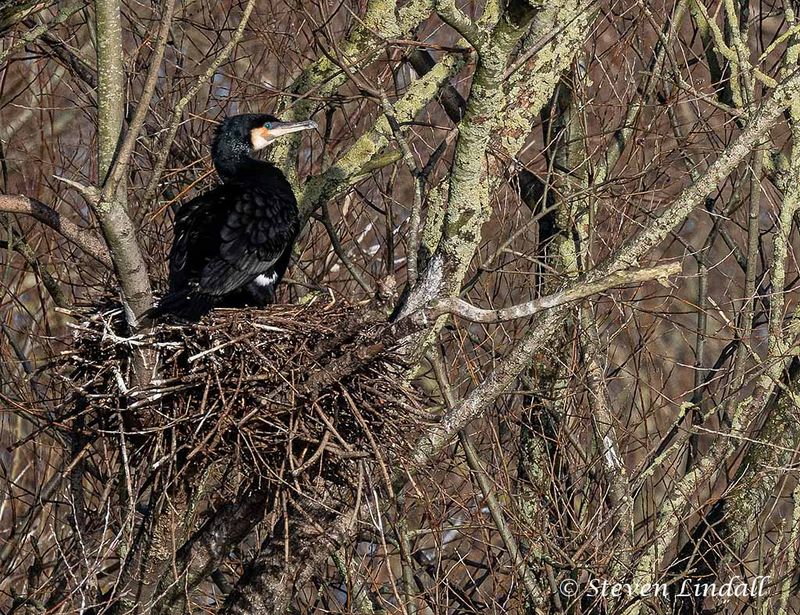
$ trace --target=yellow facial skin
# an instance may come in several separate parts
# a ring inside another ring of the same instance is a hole
[[[270,129],[260,126],[252,129],[250,133],[251,144],[255,152],[262,149],[274,141],[281,136],[301,131],[315,129],[318,127],[316,122],[309,120],[308,121],[290,122],[270,122]]]
[[[253,149],[255,151],[261,150],[272,142],[276,137],[269,130],[264,127],[258,127],[251,130],[250,138]]]

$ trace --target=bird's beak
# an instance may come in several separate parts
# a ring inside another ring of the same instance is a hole
[[[292,122],[270,122],[270,129],[263,126],[252,129],[250,134],[251,144],[254,151],[258,151],[264,148],[282,136],[296,132],[318,128],[317,123],[311,120],[306,121]]]
[[[270,137],[274,138],[300,131],[315,129],[318,127],[317,123],[311,119],[306,121],[292,122],[272,122],[269,132]]]

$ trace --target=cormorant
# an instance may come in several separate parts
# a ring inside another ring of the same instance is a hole
[[[299,231],[299,216],[295,197],[284,174],[271,163],[255,159],[253,153],[264,148],[281,136],[318,127],[314,121],[282,122],[273,116],[264,114],[243,114],[226,118],[217,129],[212,144],[212,160],[222,184],[182,205],[176,217],[173,243],[169,258],[169,290],[150,314],[156,316],[170,313],[189,320],[196,320],[215,306],[238,307],[245,305],[264,305],[274,301],[274,292],[289,263],[292,247]]]

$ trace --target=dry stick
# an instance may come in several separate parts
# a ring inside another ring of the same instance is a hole
[[[716,234],[722,237],[743,272],[747,271],[748,263],[745,256],[721,223],[725,219],[736,209],[735,202],[729,202],[717,216],[709,212],[713,225],[702,248],[695,257],[698,265],[698,285],[695,302],[698,315],[697,319],[695,341],[695,376],[692,402],[693,406],[682,406],[679,419],[675,421],[659,445],[649,452],[645,461],[639,464],[637,484],[651,474],[672,451],[678,450],[694,437],[694,431],[683,431],[674,441],[668,444],[677,434],[680,426],[689,408],[694,412],[700,412],[699,406],[702,401],[702,390],[705,385],[704,352],[707,334],[708,306],[708,269],[705,262],[706,256],[710,250]],[[698,171],[699,165],[685,148],[686,138],[675,116],[673,108],[669,107],[668,111],[671,126],[681,150],[681,156],[692,181],[696,181],[700,176]],[[760,283],[756,294],[763,306],[764,311],[770,312],[769,291]],[[745,113],[735,110],[738,117],[746,117]],[[711,415],[707,413],[699,419],[703,422]],[[709,104],[713,104],[714,100],[708,99]]]
[[[376,461],[379,465],[386,489],[388,498],[392,501],[397,501],[397,496],[392,485],[392,479],[384,458],[368,424],[352,398],[344,386],[341,391],[363,431],[373,451]],[[403,592],[408,606],[409,615],[416,615],[416,610],[413,606],[409,581],[411,574],[408,564],[410,560],[410,551],[408,547],[408,541],[403,539],[404,535],[400,527],[396,527],[396,531],[398,535],[398,547],[400,551],[400,563],[405,587]],[[393,575],[390,575],[390,581],[394,595],[398,603],[402,602]],[[385,534],[381,531],[381,540],[386,551]],[[374,413],[374,408],[370,407],[365,400],[363,401]]]
[[[180,582],[171,586],[169,574],[163,578],[158,589],[165,594],[159,607],[168,613],[172,603],[181,600],[185,591],[193,589],[217,568],[232,546],[240,543],[263,518],[269,502],[274,495],[274,491],[263,484],[239,493],[234,501],[223,504],[209,517],[190,539],[184,543],[175,555],[172,566],[181,575]]]
[[[103,241],[85,229],[64,218],[60,213],[35,199],[20,195],[0,195],[0,211],[17,214],[29,215],[57,232],[66,239],[109,268],[113,267],[111,257]]]
[[[594,183],[598,185],[606,181],[612,169],[619,160],[635,131],[637,118],[641,112],[648,105],[659,82],[658,76],[665,61],[665,56],[669,53],[670,44],[680,30],[688,4],[690,0],[679,0],[674,9],[666,35],[660,32],[660,36],[652,57],[650,66],[652,70],[646,74],[644,83],[641,88],[642,94],[637,102],[629,106],[625,117],[619,128],[615,132],[604,158],[597,166]]]
[[[189,89],[176,105],[165,136],[161,143],[154,171],[145,191],[143,202],[147,203],[154,197],[158,189],[158,184],[166,166],[167,159],[178,129],[184,109],[199,90],[214,74],[222,63],[227,60],[242,37],[250,16],[256,4],[256,0],[248,0],[242,14],[240,22],[233,34],[231,39]]]
[[[375,613],[375,609],[370,599],[369,591],[362,577],[354,566],[347,564],[347,554],[344,548],[339,547],[331,556],[336,567],[342,579],[347,587],[352,587],[352,591],[348,591],[348,599],[353,605],[355,612],[365,615],[371,615]]]
[[[733,554],[739,552],[749,537],[747,530],[765,507],[773,493],[780,473],[774,472],[758,475],[761,468],[781,468],[789,464],[797,445],[798,435],[792,410],[797,404],[796,394],[789,388],[779,392],[758,434],[758,441],[748,451],[734,480],[734,486],[725,494],[721,529],[727,533],[723,537],[727,550],[717,566],[717,571],[724,569]],[[800,171],[800,119],[797,105],[790,109],[792,137],[792,147],[782,204],[773,241],[772,271],[770,278],[772,289],[769,313],[768,356],[780,364],[780,358],[797,354],[793,347],[798,328],[791,322],[784,332],[786,321],[785,312],[786,306],[785,283],[786,265],[794,218],[800,202],[798,183]],[[789,70],[797,63],[798,47],[797,43],[786,52],[783,70]],[[791,550],[796,548],[796,532],[792,532]],[[790,368],[788,383],[790,387],[795,376]],[[771,377],[776,378],[780,369],[775,369]],[[787,561],[794,561],[791,554]],[[784,584],[782,592],[789,586]]]
[[[758,479],[753,476],[758,468],[764,466],[780,467],[789,462],[789,458],[781,459],[778,446],[771,446],[765,450],[762,445],[750,448],[734,481],[735,486],[722,502],[724,509],[722,522],[714,531],[718,541],[724,541],[726,553],[732,554],[738,551],[744,541],[736,539],[748,533],[737,529],[748,527],[753,515],[761,511],[771,491],[772,477]],[[785,421],[785,390],[773,404],[761,429],[762,434],[774,434],[769,440],[773,442],[784,442],[790,447],[796,436],[793,429],[787,429],[786,425],[792,426],[791,420]],[[749,253],[756,254],[758,249],[757,228],[758,199],[760,191],[758,184],[759,169],[765,156],[758,156],[762,148],[755,148],[757,157],[752,173],[754,177],[751,186],[751,212],[749,235]],[[747,311],[752,313],[752,300],[756,292],[755,279],[756,257],[751,257],[748,262],[724,230],[720,227],[719,232],[735,255],[746,276],[747,288],[745,296],[748,307]],[[774,303],[783,299],[782,291],[767,293],[763,289],[763,284],[759,284],[758,295],[764,304],[763,297],[770,293],[772,306],[767,311],[771,318],[776,315],[783,323],[783,310]],[[782,273],[785,254],[780,257],[776,251],[773,279],[773,288],[783,289],[783,282],[775,283],[774,276]],[[732,381],[738,381],[742,374],[745,354],[743,349],[739,351]],[[651,456],[650,468],[657,466],[669,451]],[[790,50],[785,57],[784,67],[794,67],[797,59],[790,60],[792,54]],[[796,195],[789,196],[788,188],[784,205],[791,207],[796,201]],[[752,316],[748,315],[744,320],[745,329],[752,329]],[[680,446],[689,438],[690,433],[679,439],[671,447]],[[694,164],[687,154],[684,159],[693,173]],[[781,243],[782,229],[776,234],[775,247]],[[724,556],[715,569],[720,570],[726,565]],[[790,169],[790,174],[797,175],[796,160]],[[780,356],[781,352],[771,349],[770,356]],[[743,341],[748,337],[746,333],[736,337]],[[713,235],[709,235],[703,254],[706,250]],[[683,136],[676,131],[679,142],[683,143]],[[699,326],[698,337],[705,328]],[[798,182],[789,181],[786,185],[791,186]],[[797,129],[793,126],[792,130],[794,138]],[[698,352],[698,360],[702,359],[702,353]],[[663,447],[659,447],[655,453],[660,453]],[[714,229],[720,224],[716,219]],[[649,470],[642,473],[643,479]],[[677,127],[673,121],[673,131]],[[695,396],[700,391],[696,387]],[[738,528],[731,532],[730,527]],[[776,430],[774,425],[781,425]]]
[[[777,89],[764,103],[736,140],[712,163],[700,179],[681,193],[662,214],[628,240],[607,260],[581,279],[581,283],[592,283],[605,276],[632,266],[667,237],[674,228],[685,220],[696,206],[731,172],[751,153],[753,146],[760,138],[779,118],[793,98],[800,95],[800,77],[796,74]],[[551,339],[569,309],[563,305],[541,314],[531,326],[528,333],[520,340],[480,385],[455,407],[444,415],[440,423],[429,429],[417,443],[413,457],[414,465],[421,466],[448,444],[455,434],[469,422],[482,414],[485,408],[507,389],[528,364],[532,355]],[[573,284],[568,290],[574,290]]]
[[[219,613],[221,615],[252,615],[256,613],[281,613],[285,612],[292,597],[291,590],[293,586],[302,587],[328,558],[329,554],[347,539],[352,537],[355,515],[341,514],[336,519],[318,539],[314,549],[303,558],[282,555],[282,567],[280,576],[276,576],[274,566],[269,566],[275,561],[271,553],[261,550],[246,572],[238,581],[234,590],[228,597]]]
[[[758,378],[753,393],[738,404],[732,413],[730,430],[723,437],[716,439],[709,450],[695,465],[693,469],[678,482],[672,496],[658,510],[658,522],[654,531],[652,543],[641,556],[634,579],[636,583],[645,582],[655,578],[655,570],[674,539],[679,527],[679,520],[687,509],[696,491],[713,479],[736,449],[738,443],[748,432],[751,425],[770,401],[776,385],[780,380],[787,359],[797,355],[797,349],[786,345],[784,335],[791,339],[799,332],[795,319],[784,334],[782,330],[776,335],[770,330],[767,359],[764,363],[766,372]],[[775,237],[772,277],[772,286],[774,291],[771,317],[783,318],[782,292],[786,265],[785,239],[789,232],[780,232]],[[786,210],[797,206],[796,199],[788,199],[781,212],[782,231],[786,229],[785,223],[791,228],[791,215],[785,220]]]

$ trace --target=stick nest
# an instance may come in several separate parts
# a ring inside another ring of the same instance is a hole
[[[421,410],[417,392],[404,381],[405,366],[394,352],[382,350],[371,356],[363,348],[375,348],[375,336],[382,324],[368,319],[361,308],[329,299],[319,299],[310,305],[273,305],[264,309],[216,310],[197,323],[161,322],[147,333],[125,338],[120,308],[98,311],[74,327],[74,345],[62,358],[59,371],[74,403],[65,404],[72,419],[82,414],[86,430],[100,430],[117,442],[123,432],[133,457],[153,465],[168,458],[182,473],[191,468],[190,476],[220,460],[257,479],[298,485],[303,482],[353,485],[364,460],[395,459],[420,426]],[[138,360],[155,366],[153,380],[137,387],[132,366]]]

